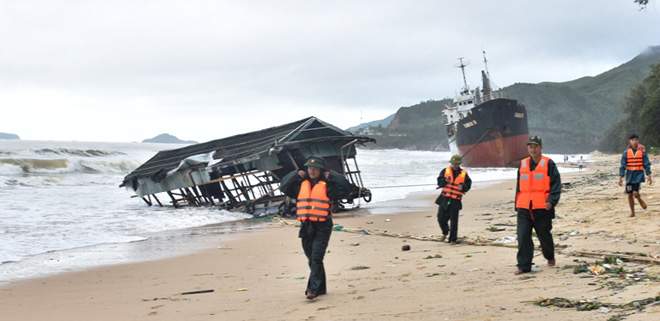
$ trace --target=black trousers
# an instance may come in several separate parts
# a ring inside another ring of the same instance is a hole
[[[457,242],[457,235],[459,216],[459,208],[450,206],[443,209],[443,206],[438,206],[437,219],[443,235],[449,234],[449,242]]]
[[[316,222],[304,221],[301,225],[299,235],[302,241],[302,246],[305,254],[308,260],[308,264],[310,269],[310,273],[305,293],[310,291],[318,295],[327,294],[326,278],[323,260],[329,241],[333,226],[332,218],[328,218],[325,222]]]
[[[554,241],[551,233],[552,227],[552,215],[544,210],[535,210],[533,220],[529,210],[517,209],[517,236],[518,242],[517,265],[519,270],[530,271],[533,263],[534,249],[534,244],[532,238],[532,229],[535,230],[545,259],[550,260],[554,259]]]

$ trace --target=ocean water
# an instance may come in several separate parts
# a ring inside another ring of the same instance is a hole
[[[226,231],[252,228],[256,223],[245,221],[252,216],[243,213],[231,212],[212,207],[181,208],[149,206],[138,198],[131,198],[132,193],[119,187],[124,177],[160,150],[178,148],[183,145],[127,143],[0,140],[0,198],[3,204],[0,208],[0,285],[26,278],[67,272],[97,266],[156,259],[185,253],[202,247],[209,238],[216,239]],[[357,160],[365,186],[372,189],[373,198],[370,204],[362,201],[353,205],[366,208],[387,200],[400,199],[413,192],[436,193],[436,178],[441,169],[448,166],[449,152],[437,152],[390,150],[359,150]],[[515,178],[516,169],[498,168],[471,168],[469,172],[476,188],[489,184]],[[549,155],[558,163],[563,161],[563,155]]]

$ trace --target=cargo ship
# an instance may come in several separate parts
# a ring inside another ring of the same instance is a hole
[[[507,98],[505,92],[495,91],[491,88],[486,58],[484,54],[485,71],[481,70],[482,78],[482,88],[470,89],[465,78],[465,65],[463,58],[459,58],[460,64],[456,66],[462,69],[464,86],[454,99],[452,105],[447,105],[443,112],[446,119],[446,127],[449,145],[451,152],[462,156],[464,167],[517,167],[521,159],[528,156],[526,144],[529,136],[526,106],[516,100]]]

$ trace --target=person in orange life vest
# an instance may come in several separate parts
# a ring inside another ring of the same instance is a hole
[[[437,219],[441,229],[442,233],[440,240],[444,241],[449,233],[449,241],[451,245],[457,245],[457,232],[458,228],[459,212],[462,208],[462,198],[465,193],[470,190],[472,181],[466,171],[460,167],[463,158],[459,155],[453,155],[449,161],[451,166],[444,168],[440,173],[437,179],[438,188],[442,188],[442,192],[438,197],[435,202],[438,206]]]
[[[532,238],[532,228],[536,231],[537,237],[541,246],[542,253],[550,267],[556,264],[553,238],[551,233],[552,227],[552,221],[555,217],[555,207],[559,201],[561,193],[561,178],[556,165],[553,160],[542,155],[542,139],[538,136],[531,136],[527,144],[530,157],[523,159],[518,170],[515,203],[515,209],[517,213],[517,239],[518,243],[517,264],[518,269],[513,273],[517,275],[531,271],[534,254],[534,244]]]
[[[647,208],[646,204],[642,199],[639,191],[641,183],[645,182],[645,172],[648,177],[649,185],[652,185],[651,168],[651,164],[645,149],[639,142],[639,137],[635,134],[630,135],[630,144],[623,153],[619,172],[619,179],[618,183],[621,187],[624,174],[626,178],[626,183],[625,192],[628,196],[628,202],[631,210],[630,217],[635,217],[634,198],[636,198],[643,209]]]
[[[313,299],[327,292],[326,279],[323,260],[329,241],[333,226],[332,213],[334,202],[343,199],[350,194],[352,186],[343,175],[333,171],[327,171],[324,158],[312,156],[308,158],[305,164],[307,171],[295,170],[283,177],[280,184],[281,191],[286,195],[297,200],[297,217],[301,224],[299,233],[310,270],[307,286],[305,290],[306,299]]]

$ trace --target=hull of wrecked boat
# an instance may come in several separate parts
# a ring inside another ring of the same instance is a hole
[[[526,145],[528,138],[528,134],[518,136],[495,139],[473,145],[462,146],[458,148],[460,154],[466,154],[463,158],[464,161],[463,166],[470,167],[519,167],[520,160],[528,156]]]
[[[502,98],[487,101],[473,108],[464,118],[457,122],[455,138],[457,153],[463,156],[463,165],[467,167],[517,167],[521,159],[528,156],[526,145],[528,138],[527,114],[525,106],[515,100]]]

